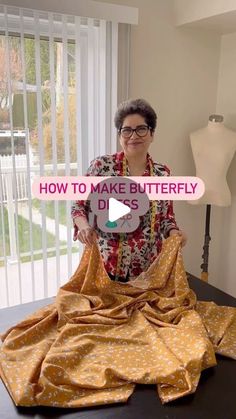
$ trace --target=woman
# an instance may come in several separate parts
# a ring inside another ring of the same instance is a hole
[[[96,224],[92,228],[88,222],[90,207],[89,201],[74,201],[71,213],[74,225],[74,240],[79,239],[83,244],[91,245],[97,240],[105,268],[111,279],[126,282],[137,276],[148,268],[161,251],[163,239],[175,234],[181,235],[183,247],[187,239],[185,233],[178,228],[173,210],[173,201],[150,201],[149,211],[141,217],[139,226],[133,233],[103,233]],[[143,99],[124,101],[119,105],[114,118],[122,151],[111,155],[100,156],[92,161],[87,172],[87,176],[170,176],[170,171],[167,166],[153,161],[148,151],[150,145],[154,139],[157,116],[153,108]]]

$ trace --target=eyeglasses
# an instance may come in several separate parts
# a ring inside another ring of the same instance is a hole
[[[124,127],[119,130],[119,133],[125,138],[130,138],[133,134],[134,131],[139,137],[144,137],[146,136],[148,132],[151,127],[150,127],[146,125],[141,125],[133,129],[130,127]]]

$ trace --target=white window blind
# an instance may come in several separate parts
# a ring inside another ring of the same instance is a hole
[[[100,19],[88,18],[0,5],[0,204],[0,308],[55,295],[59,286],[68,281],[78,264],[81,248],[78,242],[72,242],[71,201],[39,201],[31,195],[31,185],[35,175],[71,175],[83,174],[94,156],[116,152],[116,134],[113,124],[113,119],[117,104],[118,52],[118,23]]]

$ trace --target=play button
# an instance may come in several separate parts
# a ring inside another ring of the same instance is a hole
[[[133,180],[127,177],[117,176],[119,177],[113,176],[105,179],[97,184],[96,188],[89,194],[88,199],[90,202],[90,208],[92,212],[91,216],[89,218],[89,222],[91,226],[96,228],[97,232],[101,231],[101,234],[106,233],[129,233],[134,231],[138,228],[140,221],[140,217],[147,213],[149,206],[149,200],[147,194],[139,188],[139,193],[136,187],[134,192],[134,185],[138,186],[138,184]]]
[[[116,199],[112,198],[109,198],[109,207],[108,218],[110,222],[113,222],[126,215],[131,212],[131,211],[130,207],[124,204]]]

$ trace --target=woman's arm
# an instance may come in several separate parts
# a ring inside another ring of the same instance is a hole
[[[171,230],[180,230],[175,219],[175,216],[173,208],[173,201],[171,200],[163,200],[162,203],[162,207],[160,223],[160,228],[161,232],[165,238],[169,237],[169,234]],[[170,176],[170,169],[166,166],[164,166],[165,172],[162,174],[165,176]]]
[[[179,228],[175,219],[175,216],[173,208],[173,201],[169,200],[170,201],[166,200],[167,201],[162,201],[162,211],[160,224],[160,228],[162,235],[163,233],[164,238],[168,238],[170,236],[174,234],[178,234],[181,238],[181,243],[182,247],[185,246],[185,245],[187,241],[187,237],[186,233]],[[165,171],[165,176],[170,176],[170,171],[168,167],[164,165]]]
[[[88,224],[88,219],[90,208],[90,201],[78,200],[72,203],[71,212],[74,227],[74,231],[73,238],[74,241],[78,239],[83,243],[92,244],[94,235],[94,231],[92,227]],[[101,175],[103,165],[103,161],[101,157],[99,157],[91,161],[90,165],[86,173],[86,176],[97,176]]]
[[[173,209],[173,201],[169,200],[170,201],[162,201],[162,210],[160,224],[160,228],[161,232],[165,238],[169,237],[169,234],[171,230],[179,230],[179,226],[178,228],[175,218],[175,215]]]

